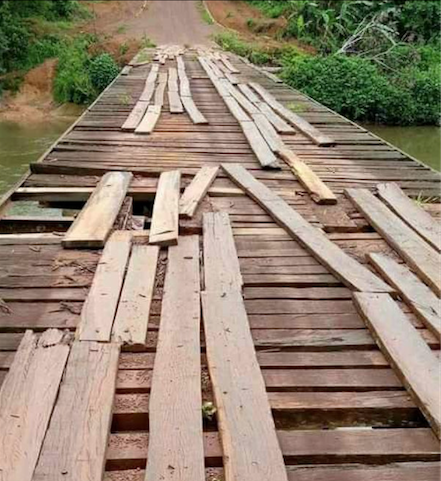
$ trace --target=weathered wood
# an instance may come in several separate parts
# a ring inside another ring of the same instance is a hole
[[[136,129],[134,133],[141,134],[148,134],[152,133],[161,115],[161,106],[156,105],[149,106],[146,114]]]
[[[44,245],[52,245],[61,244],[62,238],[63,240],[64,233],[33,233],[29,234],[0,234],[0,246],[15,245],[31,245],[35,246]]]
[[[132,174],[128,172],[110,172],[104,175],[80,213],[63,239],[62,244],[64,248],[103,248],[108,238],[126,196],[132,178]]]
[[[322,233],[312,226],[280,197],[254,178],[247,170],[236,164],[222,164],[223,168],[232,180],[240,186],[260,205],[264,208],[273,219],[285,229],[292,237],[296,239],[347,286],[361,291],[372,292],[392,292],[392,289],[367,269],[345,253]]]
[[[265,115],[261,113],[256,114],[252,114],[252,118],[257,127],[272,151],[276,153],[286,148],[285,144]]]
[[[62,384],[33,479],[35,481],[75,481],[81,480],[102,481],[106,458],[106,452],[110,429],[119,351],[118,343],[75,342],[72,347]]]
[[[162,109],[164,102],[164,95],[167,84],[167,74],[165,73],[160,73],[159,76],[158,86],[157,86],[155,94],[155,100],[154,102],[156,106],[160,106]]]
[[[410,307],[415,314],[436,337],[441,338],[441,302],[428,287],[424,284],[404,265],[399,264],[392,259],[384,255],[372,253],[367,256],[374,266],[388,282],[389,284],[393,286]]]
[[[181,96],[181,100],[184,107],[187,113],[191,119],[194,124],[199,125],[206,125],[209,123],[205,116],[200,112],[192,98],[189,96]]]
[[[280,166],[276,157],[271,150],[255,124],[252,122],[247,122],[247,121],[240,124],[244,134],[248,141],[259,162],[263,168],[274,169],[280,169]]]
[[[155,246],[134,245],[125,280],[118,306],[112,332],[112,339],[116,342],[132,345],[144,345],[146,340],[148,327],[150,309],[152,301],[159,253],[159,248]]]
[[[39,339],[31,331],[27,331],[22,340],[13,362],[0,391],[0,479],[7,481],[31,481],[49,423],[70,349],[63,332],[55,330],[45,332]]]
[[[135,131],[145,114],[149,105],[149,102],[142,101],[138,101],[130,114],[125,122],[121,128],[124,131]]]
[[[107,243],[95,274],[94,280],[82,310],[79,328],[79,337],[81,341],[94,341],[109,342],[113,323],[124,279],[125,271],[131,248],[131,240],[132,234],[128,231],[117,231],[111,237]]]
[[[242,124],[242,122],[249,122],[252,120],[251,119],[242,108],[234,98],[230,97],[224,97],[224,101],[228,108],[230,112],[237,121]]]
[[[217,175],[219,170],[219,166],[212,167],[208,166],[203,166],[185,190],[180,199],[180,216],[189,218],[193,217],[200,203],[204,198]]]
[[[169,249],[169,257],[161,315],[161,320],[149,408],[150,418],[150,434],[149,453],[145,481],[165,481],[178,479],[184,481],[205,481],[202,418],[201,412],[202,400],[201,391],[200,326],[199,238],[195,236],[188,236],[180,239],[179,245]]]
[[[173,114],[180,114],[184,112],[184,108],[179,94],[178,92],[170,91],[169,90],[168,95],[170,111]]]
[[[434,355],[410,322],[388,294],[354,293],[354,300],[356,305],[378,343],[383,353],[389,360],[400,378],[428,420],[436,434],[440,438],[441,420],[441,405],[439,361]]]
[[[179,227],[179,208],[180,186],[180,171],[171,171],[162,173],[159,180],[153,211],[150,233],[150,244],[163,246],[168,245],[176,245],[178,241]]]
[[[433,247],[441,252],[441,226],[432,216],[410,199],[396,183],[389,183],[387,184],[380,184],[377,186],[379,197],[404,221],[422,237]]]
[[[354,189],[352,188],[345,191],[348,196],[370,223],[382,236],[391,247],[395,249],[414,270],[422,280],[426,282],[435,292],[439,297],[441,294],[441,270],[439,269],[440,259],[440,255],[430,246],[415,232],[369,191],[365,189]]]
[[[277,152],[280,156],[287,164],[303,186],[304,186],[311,195],[312,199],[319,204],[337,204],[337,198],[331,190],[314,172],[310,167],[300,160],[296,154],[291,149],[283,148]]]
[[[284,134],[288,134],[292,135],[296,133],[296,132],[292,127],[273,111],[269,105],[263,102],[260,102],[258,98],[258,103],[256,104],[258,108],[267,118],[271,122],[275,128],[277,132]]]

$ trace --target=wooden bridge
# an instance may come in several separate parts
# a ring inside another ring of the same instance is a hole
[[[171,46],[139,54],[86,112],[2,199],[0,206],[0,481],[199,481],[203,480],[250,481],[439,481],[440,390],[439,373],[440,326],[440,203],[416,203],[410,198],[439,196],[440,176],[358,126],[281,83],[275,76],[235,57],[212,50]],[[40,203],[39,216],[17,216],[17,207],[28,201]]]

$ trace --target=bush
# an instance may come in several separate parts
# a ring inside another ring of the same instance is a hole
[[[114,79],[119,73],[119,69],[114,59],[110,54],[105,53],[96,57],[91,61],[89,71],[92,84],[98,91],[101,91],[107,87]]]

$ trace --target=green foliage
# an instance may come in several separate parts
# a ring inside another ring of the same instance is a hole
[[[108,53],[104,53],[94,58],[90,63],[89,71],[90,77],[92,84],[97,91],[101,91],[109,85],[119,73],[119,68],[112,56]]]

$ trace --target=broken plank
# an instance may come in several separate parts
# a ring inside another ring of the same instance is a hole
[[[276,157],[259,131],[256,125],[252,122],[241,122],[240,124],[244,134],[248,141],[259,162],[263,168],[280,169],[280,166]]]
[[[200,111],[193,100],[190,96],[182,96],[181,99],[183,105],[187,113],[195,125],[205,125],[209,123],[205,117]]]
[[[149,481],[169,481],[177,479],[181,481],[205,481],[202,415],[200,340],[200,289],[199,266],[199,236],[188,236],[180,239],[179,245],[169,249],[169,257],[164,289],[158,344],[155,359],[149,408],[150,433],[149,438],[149,448],[145,479]]]
[[[428,287],[424,284],[404,265],[399,264],[394,260],[382,254],[374,253],[367,256],[374,266],[388,282],[388,283],[394,287],[416,315],[436,337],[441,338],[441,302]]]
[[[109,172],[103,176],[84,207],[62,240],[62,244],[64,248],[103,248],[110,233],[126,196],[132,177],[131,172]]]
[[[149,102],[142,101],[138,101],[127,119],[121,128],[124,131],[135,131],[135,130],[141,121],[145,114],[149,105]]]
[[[48,330],[38,339],[37,335],[28,330],[24,336],[0,391],[0,478],[9,481],[31,481],[49,423],[53,408],[56,401],[59,387],[70,350],[64,333],[56,330]]]
[[[390,296],[386,294],[360,293],[354,293],[354,300],[357,307],[385,356],[391,363],[396,372],[429,422],[437,436],[440,437],[441,421],[441,406],[439,361],[407,318]]]
[[[391,247],[397,251],[422,280],[426,282],[435,292],[438,296],[441,295],[441,270],[439,269],[440,259],[440,255],[429,245],[413,230],[367,189],[356,189],[352,188],[345,191],[347,195],[368,221],[379,233]]]
[[[119,353],[119,346],[115,343],[75,342],[72,347],[63,381],[43,446],[33,480],[74,481],[83,480],[98,481],[102,480],[105,466],[107,445],[110,431]]]
[[[369,292],[393,292],[391,288],[371,272],[347,254],[331,241],[320,231],[310,224],[280,197],[254,178],[248,171],[238,164],[222,164],[223,169],[233,181],[244,189],[248,195],[264,208],[273,219],[287,231],[290,236],[297,240],[315,257],[343,282],[347,286],[357,290]]]
[[[158,245],[162,246],[171,245],[176,245],[178,241],[179,221],[179,208],[180,186],[180,180],[181,176],[180,171],[172,171],[168,172],[163,172],[160,177],[154,204],[152,218],[149,243],[153,245]]]
[[[313,171],[310,167],[300,160],[298,156],[291,150],[286,148],[283,148],[277,152],[284,161],[285,161],[299,181],[307,190],[310,194],[312,199],[319,204],[337,204],[337,198],[331,190]]]
[[[120,295],[131,247],[131,240],[132,234],[128,231],[117,231],[111,237],[107,243],[97,268],[89,294],[83,306],[79,328],[79,337],[81,341],[94,341],[109,342],[113,323]]]
[[[119,303],[112,331],[112,339],[116,342],[132,345],[144,345],[146,341],[151,303],[152,302],[159,252],[159,248],[155,246],[134,245]]]
[[[196,175],[192,181],[185,190],[180,200],[180,216],[189,218],[193,217],[200,203],[204,198],[217,175],[219,170],[218,166],[213,167],[207,166],[203,166]]]
[[[146,114],[143,119],[135,130],[135,133],[140,134],[148,134],[152,133],[160,117],[161,113],[161,106],[157,105],[149,106]]]

